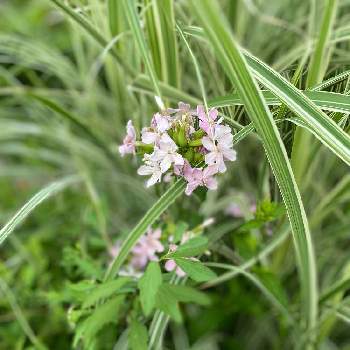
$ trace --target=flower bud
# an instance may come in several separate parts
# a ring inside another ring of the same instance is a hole
[[[184,156],[190,163],[194,160],[195,154],[194,150],[192,149],[194,148],[189,148],[185,154]]]
[[[184,127],[180,127],[179,132],[178,130],[177,138],[178,144],[180,147],[184,147],[187,146],[187,141],[185,128]]]

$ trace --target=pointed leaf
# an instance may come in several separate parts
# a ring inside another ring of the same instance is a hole
[[[138,285],[140,292],[140,299],[141,305],[145,315],[148,316],[151,312],[155,305],[156,300],[156,296],[159,288],[162,283],[162,277],[160,268],[158,262],[150,262],[147,267],[146,271],[139,281]]]
[[[185,272],[188,274],[190,278],[191,278],[197,282],[203,282],[208,281],[216,277],[216,274],[210,269],[197,260],[193,260],[184,258],[176,258],[175,260],[177,265]]]

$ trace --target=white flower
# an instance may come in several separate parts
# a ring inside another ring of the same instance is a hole
[[[151,123],[151,127],[145,128],[142,129],[141,136],[142,142],[146,144],[154,144],[155,146],[159,146],[159,142],[163,133],[170,129],[171,125],[171,117],[162,115],[160,113],[156,113],[153,117]]]
[[[145,164],[141,166],[138,170],[138,175],[151,175],[151,178],[147,181],[146,186],[149,187],[156,183],[161,181],[162,174],[166,173],[172,165],[179,166],[184,164],[184,160],[182,156],[176,152],[178,148],[175,143],[166,132],[160,138],[159,143],[159,147],[155,147],[153,154],[145,154],[143,159]]]
[[[169,116],[163,115],[159,113],[156,113],[153,117],[151,123],[151,124],[159,133],[163,133],[171,128],[171,121]]]
[[[211,165],[216,164],[218,167],[218,171],[222,173],[226,171],[226,167],[224,161],[227,160],[233,161],[236,160],[236,152],[232,149],[233,145],[233,136],[230,127],[223,125],[216,125],[214,129],[213,138],[206,136],[202,138],[202,143],[205,148],[210,152],[205,155],[205,160],[206,164]]]
[[[151,175],[151,177],[147,180],[146,185],[146,187],[150,187],[156,183],[161,181],[161,179],[162,173],[159,162],[155,159],[154,151],[152,154],[145,154],[143,159],[145,164],[140,167],[137,172],[139,175],[148,176],[146,175]]]
[[[156,156],[159,160],[162,173],[165,173],[171,166],[173,164],[176,166],[180,166],[184,164],[184,160],[182,156],[177,152],[178,147],[168,134],[165,133],[161,136],[159,144],[159,148],[155,150]]]

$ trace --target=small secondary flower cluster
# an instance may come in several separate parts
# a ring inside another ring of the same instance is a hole
[[[162,243],[161,238],[162,232],[160,228],[153,229],[149,227],[146,234],[142,235],[134,247],[131,252],[131,258],[128,264],[121,272],[122,275],[131,275],[137,277],[141,276],[142,272],[150,261],[159,261],[157,254],[164,252],[166,243],[170,253],[176,250],[179,245],[172,243],[172,237],[169,237],[169,241]],[[173,259],[166,260],[164,267],[169,272],[174,270],[177,275],[181,277],[185,276],[185,272],[179,267],[178,267]],[[114,258],[119,254],[120,248],[120,243],[118,242],[110,249],[110,255]],[[183,234],[180,244],[183,244],[193,236],[192,232],[188,231]]]
[[[121,271],[121,275],[128,275],[137,277],[141,276],[148,263],[151,261],[158,261],[160,253],[176,251],[178,247],[202,232],[207,227],[213,224],[215,219],[210,218],[191,230],[186,231],[174,242],[174,235],[169,235],[163,232],[159,227],[154,229],[149,227],[146,233],[140,237],[138,241],[131,251],[130,258],[126,266]],[[165,270],[170,272],[174,270],[177,275],[181,277],[185,276],[185,272],[178,266],[176,264],[175,260],[171,259],[166,259],[165,266],[164,264]],[[112,258],[116,258],[120,251],[120,241],[117,241],[111,248],[109,252]],[[196,259],[192,257],[189,259]]]
[[[168,109],[153,116],[150,127],[143,128],[141,132],[141,141],[138,141],[135,129],[131,121],[127,122],[127,133],[119,150],[121,155],[138,153],[143,155],[143,164],[138,170],[138,175],[150,176],[146,183],[147,188],[162,180],[169,182],[172,176],[181,176],[187,181],[186,194],[190,195],[197,187],[204,186],[212,190],[217,189],[216,174],[226,172],[225,161],[234,161],[237,153],[233,149],[233,137],[230,127],[222,124],[223,119],[218,117],[218,111],[214,108],[206,111],[204,106],[199,105],[196,110],[191,110],[190,105],[180,102],[177,109]]]

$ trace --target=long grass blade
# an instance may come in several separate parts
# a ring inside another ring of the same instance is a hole
[[[140,25],[140,21],[137,14],[136,9],[135,0],[122,0],[125,13],[127,17],[128,22],[134,37],[136,45],[141,55],[152,84],[156,95],[161,98],[161,91],[158,84],[158,79],[155,71],[154,66],[149,55],[149,50],[146,42]]]
[[[329,111],[335,112],[350,113],[350,96],[338,93],[319,91],[311,91],[307,90],[303,91],[304,95],[316,105],[320,108]],[[236,105],[243,105],[243,101],[242,101],[237,93],[226,96],[220,96],[210,100],[208,102],[211,107],[222,107]],[[272,93],[272,92],[264,90],[262,93],[267,105],[272,106],[277,106],[281,105],[281,100]]]
[[[52,183],[37,193],[10,219],[0,231],[0,245],[4,242],[9,235],[16,229],[18,225],[22,223],[25,219],[37,206],[50,197],[55,194],[63,190],[67,187],[79,181],[79,177],[75,176],[70,176],[60,180]]]
[[[305,212],[287,154],[276,126],[260,92],[250,73],[247,65],[236,43],[233,39],[223,16],[215,2],[209,0],[204,0],[200,4],[194,0],[190,2],[195,14],[205,30],[219,60],[244,102],[245,107],[262,141],[285,204],[292,230],[299,269],[302,289],[303,305],[303,317],[309,330],[313,330],[317,322],[317,297],[318,291],[317,287],[316,270],[312,241]]]

